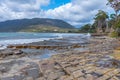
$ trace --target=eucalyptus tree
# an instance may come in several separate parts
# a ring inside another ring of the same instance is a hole
[[[109,26],[114,29],[115,29],[115,25],[114,27],[116,20],[116,14],[110,14]]]
[[[110,5],[114,10],[116,14],[116,19],[120,10],[120,0],[108,0],[107,6],[108,5]]]
[[[95,19],[96,24],[97,22],[97,32],[105,32],[106,30],[107,28],[108,30],[107,20],[109,17],[106,12],[105,12],[101,10],[99,10],[97,14],[96,14],[94,19]]]
[[[119,13],[120,9],[120,0],[108,0],[107,6],[108,5],[109,5],[114,9],[115,13],[115,15],[113,15],[115,20],[114,25],[113,23],[114,27],[112,27],[116,29],[114,29],[118,34],[119,37],[120,35],[120,17],[118,13]]]

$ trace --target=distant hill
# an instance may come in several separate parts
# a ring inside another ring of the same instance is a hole
[[[62,20],[56,19],[41,18],[34,18],[32,19],[22,19],[10,20],[2,22],[0,22],[0,32],[18,32],[22,31],[27,32],[58,32],[63,31],[63,33],[65,29],[65,31],[68,30],[74,29],[74,27],[66,22]]]

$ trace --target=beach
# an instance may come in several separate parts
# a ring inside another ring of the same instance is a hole
[[[119,59],[114,56],[113,54],[115,53],[119,53],[120,42],[118,39],[112,38],[105,36],[94,36],[88,37],[90,36],[85,37],[73,36],[71,37],[65,37],[63,38],[46,40],[38,42],[35,42],[27,44],[15,44],[7,46],[8,48],[5,49],[0,51],[0,80],[119,80],[120,78],[120,64]]]

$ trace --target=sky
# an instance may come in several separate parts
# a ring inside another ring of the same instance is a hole
[[[112,8],[111,8],[107,5],[107,0],[0,0],[0,21],[12,20],[14,19],[33,18],[45,18],[60,19],[65,21],[69,23],[74,26],[79,27],[83,25],[88,23],[92,23],[95,15],[98,11],[99,10],[103,10],[107,12],[107,13],[111,13],[113,12]]]

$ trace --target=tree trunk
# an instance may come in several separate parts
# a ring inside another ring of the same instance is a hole
[[[105,32],[108,33],[109,31],[108,21],[106,19],[105,24],[106,22],[106,28]]]

